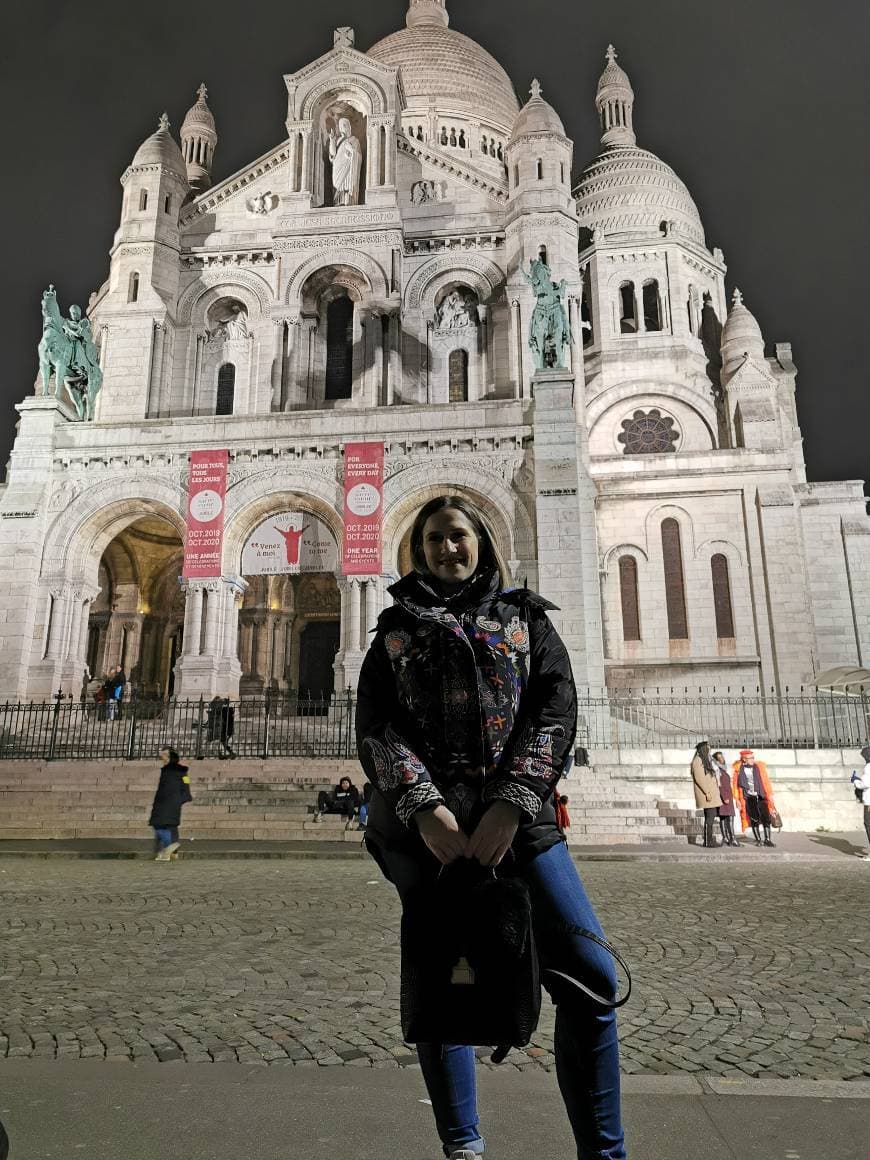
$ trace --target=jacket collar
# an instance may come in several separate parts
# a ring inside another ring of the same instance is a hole
[[[456,616],[469,609],[478,607],[483,603],[496,597],[501,590],[499,574],[496,569],[480,571],[453,594],[447,595],[439,590],[419,573],[411,572],[387,589],[397,603],[417,615],[448,614]]]

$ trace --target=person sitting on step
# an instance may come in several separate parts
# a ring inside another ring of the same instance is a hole
[[[360,804],[359,792],[352,782],[350,778],[345,776],[341,778],[339,782],[332,791],[322,790],[318,792],[318,801],[313,820],[317,823],[325,813],[335,813],[345,816],[347,828],[351,828],[355,814]]]

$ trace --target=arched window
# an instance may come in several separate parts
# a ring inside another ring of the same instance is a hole
[[[728,563],[727,557],[723,554],[717,553],[711,557],[711,567],[717,638],[734,638],[734,627]]]
[[[661,306],[658,283],[654,278],[645,282],[642,289],[644,324],[646,331],[650,332],[661,331],[662,327],[661,314]]]
[[[141,189],[139,196],[139,210],[144,212],[147,208],[148,200],[148,193],[146,189]]]
[[[218,379],[215,414],[219,416],[224,415],[232,415],[234,411],[234,390],[236,370],[235,366],[229,362],[221,366],[218,373]]]
[[[625,334],[636,333],[638,329],[634,285],[631,281],[621,283],[619,290],[620,302],[620,333]]]
[[[463,349],[456,349],[449,355],[449,402],[468,402],[468,353]]]
[[[518,187],[519,183],[519,165],[515,163],[514,168],[514,188]]]
[[[678,522],[673,518],[668,518],[662,521],[661,530],[664,570],[664,576],[669,639],[674,640],[688,639],[688,629],[680,529]]]
[[[132,272],[130,276],[128,286],[128,303],[134,303],[138,301],[139,291],[139,274],[136,272]]]
[[[536,164],[537,180],[542,181],[544,176],[543,165],[543,160],[540,158],[538,158]]]
[[[459,144],[460,148],[466,148],[466,135],[464,130],[460,130],[459,137]]]
[[[354,303],[348,296],[344,294],[330,302],[327,309],[326,368],[325,398],[331,400],[352,398],[353,368],[352,364]]]
[[[171,195],[167,194],[164,199],[164,214],[171,214]]]
[[[637,561],[631,556],[622,556],[619,561],[619,574],[623,632],[623,640],[628,641],[637,641],[641,639],[639,617],[638,578]]]
[[[697,324],[698,302],[697,292],[694,286],[690,285],[688,290],[687,309],[689,330],[690,334],[695,335],[697,331]]]

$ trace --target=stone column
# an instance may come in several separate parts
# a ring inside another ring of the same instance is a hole
[[[203,590],[206,594],[205,625],[204,639],[202,655],[212,658],[217,659],[219,634],[222,609],[221,608],[221,591],[217,583],[204,586]]]
[[[380,163],[380,147],[381,131],[379,126],[369,123],[367,130],[367,154],[366,191],[379,187]]]
[[[64,584],[50,589],[50,594],[52,599],[49,629],[46,652],[46,659],[61,661],[64,657],[70,611],[71,595],[68,585]]]
[[[393,405],[397,397],[397,391],[401,383],[400,316],[399,312],[392,312],[389,316],[388,338],[389,344],[387,375],[387,385],[385,401],[386,405]]]
[[[274,328],[273,360],[271,374],[271,406],[273,411],[282,410],[284,403],[284,342],[287,324],[287,320],[282,318],[275,321]]]
[[[481,380],[477,398],[483,398],[489,393],[490,383],[490,330],[491,312],[489,307],[481,304],[478,308],[478,314],[480,325],[480,341],[481,345],[480,362],[480,372]]]
[[[203,598],[202,587],[198,584],[188,583],[185,610],[185,617],[183,639],[183,656],[198,656],[200,652],[200,645],[202,630],[202,608]]]
[[[395,166],[396,150],[395,133],[392,125],[385,126],[386,149],[385,170],[385,185],[392,188],[395,184]]]
[[[299,134],[295,129],[290,136],[289,175],[289,192],[294,193],[299,192],[296,186],[296,175],[298,163],[298,157],[300,145]]]
[[[378,616],[378,581],[376,577],[371,577],[366,580],[365,599],[365,620],[362,640],[360,644],[363,651],[367,649],[368,635],[374,627]]]
[[[352,578],[348,581],[350,586],[349,598],[348,651],[359,651],[361,603],[361,582],[356,578]]]
[[[515,297],[511,302],[511,349],[513,373],[515,386],[514,397],[519,398],[527,397],[527,392],[524,373],[522,321],[521,314],[521,301]]]
[[[300,192],[305,193],[310,193],[313,188],[312,175],[312,140],[313,126],[308,126],[303,133],[302,172],[301,177],[302,179]]]

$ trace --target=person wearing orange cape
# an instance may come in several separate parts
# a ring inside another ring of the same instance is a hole
[[[765,764],[756,760],[751,749],[742,749],[739,758],[733,765],[733,781],[734,797],[740,811],[744,831],[751,826],[756,846],[775,847],[771,837],[771,814],[775,809],[770,780]]]

